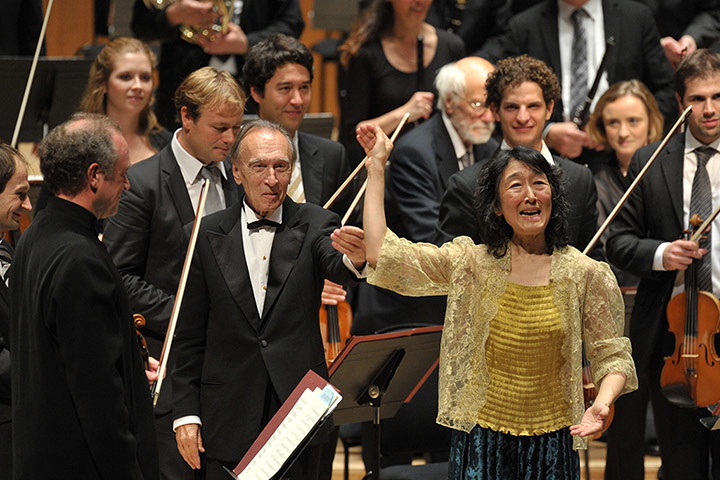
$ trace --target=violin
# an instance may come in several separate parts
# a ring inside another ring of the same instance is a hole
[[[350,333],[352,322],[352,311],[349,304],[345,301],[341,301],[336,305],[322,305],[319,314],[320,329],[325,349],[325,358],[328,368],[329,368],[340,353],[350,337]]]
[[[663,393],[670,402],[681,407],[706,407],[720,401],[720,361],[715,346],[715,339],[720,330],[720,304],[715,296],[710,292],[698,290],[697,285],[696,262],[692,262],[685,274],[685,291],[674,296],[667,305],[667,318],[670,332],[674,337],[675,343],[671,355],[665,357],[664,366],[661,375],[661,386]],[[690,220],[695,233],[703,220],[695,213]]]
[[[145,370],[149,370],[149,353],[146,341],[144,337],[140,331],[140,329],[144,327],[146,323],[145,317],[141,314],[137,313],[133,315],[133,322],[136,329],[136,334],[138,343],[143,361],[144,367]]]

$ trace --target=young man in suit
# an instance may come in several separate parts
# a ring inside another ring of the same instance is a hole
[[[6,480],[12,479],[11,390],[11,375],[9,341],[9,325],[10,319],[9,292],[7,286],[9,278],[9,269],[12,258],[13,248],[3,237],[0,241],[0,465],[4,466],[0,471],[0,479]],[[20,214],[24,211],[28,211],[32,209],[28,195],[29,187],[27,170],[24,158],[19,151],[7,144],[0,142],[0,230],[10,231],[19,229]]]
[[[143,331],[151,355],[159,359],[189,242],[182,228],[193,221],[204,178],[211,180],[205,214],[231,206],[238,201],[238,187],[232,179],[230,162],[227,158],[237,132],[242,124],[245,94],[232,76],[206,66],[188,76],[176,91],[175,100],[182,127],[176,131],[170,144],[151,158],[132,166],[128,173],[131,186],[122,196],[117,214],[106,222],[103,241],[123,277],[133,312],[143,314],[147,323]],[[165,382],[155,411],[158,433],[162,476],[175,480],[194,477],[194,473],[187,467],[177,451],[172,424],[170,382]],[[169,366],[171,371],[173,359],[171,355]]]
[[[640,388],[616,406],[615,417],[608,434],[607,479],[643,479],[643,436],[645,425],[644,411],[649,399],[652,403],[656,431],[662,459],[663,479],[720,479],[720,432],[706,430],[697,420],[710,414],[707,409],[679,407],[666,399],[660,387],[660,376],[663,366],[668,326],[666,307],[671,297],[677,292],[674,288],[679,273],[685,271],[691,263],[696,263],[698,287],[720,296],[720,219],[713,222],[707,238],[698,244],[680,239],[683,230],[689,228],[689,217],[697,212],[704,220],[717,204],[717,195],[720,190],[720,55],[704,49],[684,58],[673,77],[680,108],[693,107],[685,133],[675,135],[640,182],[611,226],[607,246],[608,260],[641,277],[630,322],[630,335]],[[654,143],[637,151],[630,165],[628,177],[635,178],[659,145]]]
[[[15,252],[10,278],[11,319],[10,342],[12,377],[13,460],[14,478],[159,479],[156,437],[148,384],[132,320],[132,313],[121,277],[97,234],[97,221],[115,214],[122,191],[128,188],[129,149],[119,127],[105,116],[94,114],[80,114],[54,129],[40,144],[39,153],[44,181],[53,195],[22,236]]]
[[[206,467],[207,479],[223,479],[228,476],[222,467],[234,468],[268,421],[310,368],[327,378],[327,372],[317,316],[324,277],[346,285],[355,282],[365,263],[364,242],[360,228],[347,226],[338,231],[340,217],[311,203],[297,204],[286,195],[295,156],[294,146],[289,136],[277,125],[260,120],[244,126],[232,150],[234,179],[245,188],[244,202],[209,217],[202,223],[176,335],[176,368],[173,374],[173,408],[178,448],[189,465],[195,468]],[[293,480],[313,480],[317,478],[322,444],[327,441],[327,426],[302,455],[290,475]]]
[[[568,218],[568,230],[571,245],[583,250],[595,233],[597,222],[597,192],[589,169],[566,159],[552,155],[542,138],[542,133],[546,123],[551,117],[555,104],[560,94],[558,79],[552,71],[543,61],[525,55],[499,61],[494,72],[489,75],[486,85],[489,105],[501,127],[503,138],[500,148],[507,149],[520,145],[536,149],[541,152],[548,162],[559,166],[565,177],[570,208]],[[448,187],[441,204],[437,243],[443,243],[461,235],[468,235],[477,243],[482,243],[472,204],[478,176],[485,161],[480,161],[452,176],[448,182]],[[602,248],[596,247],[590,255],[597,259],[603,259]]]

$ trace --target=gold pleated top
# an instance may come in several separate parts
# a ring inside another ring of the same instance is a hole
[[[560,381],[560,373],[564,363],[561,353],[564,337],[560,312],[553,302],[553,285],[526,286],[508,282],[506,290],[499,298],[497,315],[490,323],[486,349],[486,358],[490,381],[487,393],[487,400],[478,417],[478,425],[497,431],[514,435],[537,435],[552,432],[570,425],[569,409],[563,394],[563,386]]]

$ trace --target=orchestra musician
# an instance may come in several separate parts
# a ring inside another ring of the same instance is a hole
[[[9,342],[10,311],[8,286],[10,265],[12,261],[13,247],[5,237],[0,240],[0,466],[0,479],[8,480],[12,479],[12,434],[11,411],[11,374]],[[29,188],[27,169],[24,157],[18,150],[0,141],[0,229],[10,231],[19,229],[20,215],[25,211],[30,211],[32,208],[28,194]]]
[[[714,221],[705,245],[679,239],[683,230],[689,228],[689,217],[699,209],[717,206],[720,193],[720,98],[720,55],[703,49],[683,59],[674,75],[676,95],[681,108],[693,107],[685,133],[674,136],[641,181],[611,226],[607,246],[608,260],[641,278],[630,322],[630,337],[640,382],[638,391],[617,404],[616,419],[611,426],[606,479],[643,479],[643,453],[636,437],[644,435],[644,416],[634,414],[651,400],[665,479],[720,479],[720,431],[709,432],[697,420],[709,414],[708,410],[677,407],[663,396],[660,386],[666,332],[668,328],[666,309],[679,273],[685,271],[690,263],[698,262],[700,289],[720,295],[720,219]],[[630,164],[628,175],[633,180],[658,145],[651,144],[636,153]],[[704,203],[693,198],[707,198]]]
[[[211,66],[222,71],[226,71],[239,80],[243,65],[244,57],[252,46],[277,31],[298,38],[303,31],[304,23],[298,0],[231,0],[230,4],[227,34],[216,33],[211,40],[196,35],[198,44],[188,42],[181,37],[180,28],[184,23],[199,28],[215,23],[219,15],[212,9],[219,3],[226,0],[203,1],[199,0],[177,0],[173,2],[162,2],[166,7],[159,10],[147,6],[146,0],[135,0],[131,27],[136,36],[148,42],[155,40],[162,40],[159,68],[159,81],[156,113],[161,124],[170,130],[178,125],[173,96],[181,81],[194,71],[205,66]]]
[[[11,302],[10,343],[12,374],[13,462],[14,478],[159,479],[156,436],[148,385],[137,341],[127,294],[121,278],[105,248],[98,239],[96,228],[97,221],[115,214],[122,191],[128,188],[129,149],[118,126],[106,117],[95,114],[79,114],[51,131],[39,145],[40,165],[46,184],[54,195],[21,237],[14,256],[9,285]]]
[[[123,277],[133,312],[143,314],[147,323],[142,332],[146,338],[150,355],[159,358],[173,306],[188,243],[183,227],[194,220],[203,178],[211,180],[205,214],[231,206],[239,201],[238,187],[232,179],[230,162],[227,157],[243,118],[245,95],[235,79],[226,72],[220,72],[211,67],[205,67],[190,74],[178,88],[175,97],[178,115],[183,126],[176,131],[170,144],[150,158],[132,166],[128,172],[131,188],[122,194],[117,214],[106,222],[103,241]],[[162,475],[173,480],[192,479],[195,475],[187,466],[178,452],[172,427],[171,382],[165,382],[155,409]],[[170,355],[168,366],[172,372],[173,359]]]
[[[599,432],[616,397],[637,387],[628,338],[622,337],[624,317],[621,293],[607,264],[596,262],[568,245],[566,226],[567,205],[559,167],[549,164],[538,150],[521,146],[498,151],[484,166],[479,178],[475,212],[482,229],[483,246],[464,236],[440,247],[399,238],[386,226],[384,211],[384,165],[390,145],[380,127],[358,128],[358,139],[370,154],[364,213],[369,282],[405,295],[448,295],[448,304],[440,351],[438,423],[452,428],[448,479],[514,479],[527,478],[578,479],[580,471],[577,449],[586,447],[584,436]],[[600,386],[594,405],[584,410],[581,371],[582,342],[590,359],[593,372]]]
[[[177,328],[175,344],[176,368],[173,374],[173,409],[179,450],[192,468],[206,467],[207,479],[226,479],[228,473],[221,467],[234,468],[270,419],[310,368],[327,379],[327,371],[318,322],[323,277],[345,285],[355,283],[366,261],[362,230],[351,226],[339,228],[339,216],[310,203],[297,204],[286,195],[296,153],[291,139],[281,127],[263,120],[245,124],[231,151],[234,179],[244,187],[245,196],[241,203],[203,219]],[[331,425],[325,424],[290,472],[292,480],[317,480],[321,447],[326,442]]]

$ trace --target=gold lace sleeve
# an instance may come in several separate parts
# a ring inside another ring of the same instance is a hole
[[[427,243],[414,243],[396,236],[391,230],[387,228],[378,260],[375,268],[369,268],[367,282],[373,285],[388,289],[405,296],[424,296],[447,295],[453,266],[463,254],[464,246],[473,245],[471,240],[466,237],[461,237],[452,242],[440,247]]]
[[[595,382],[599,385],[608,373],[616,372],[624,374],[627,379],[622,393],[628,393],[637,389],[637,376],[631,353],[631,345],[629,339],[623,336],[623,332],[625,313],[623,299],[615,278],[607,264],[601,262],[591,274],[587,286],[583,311],[583,339]]]

